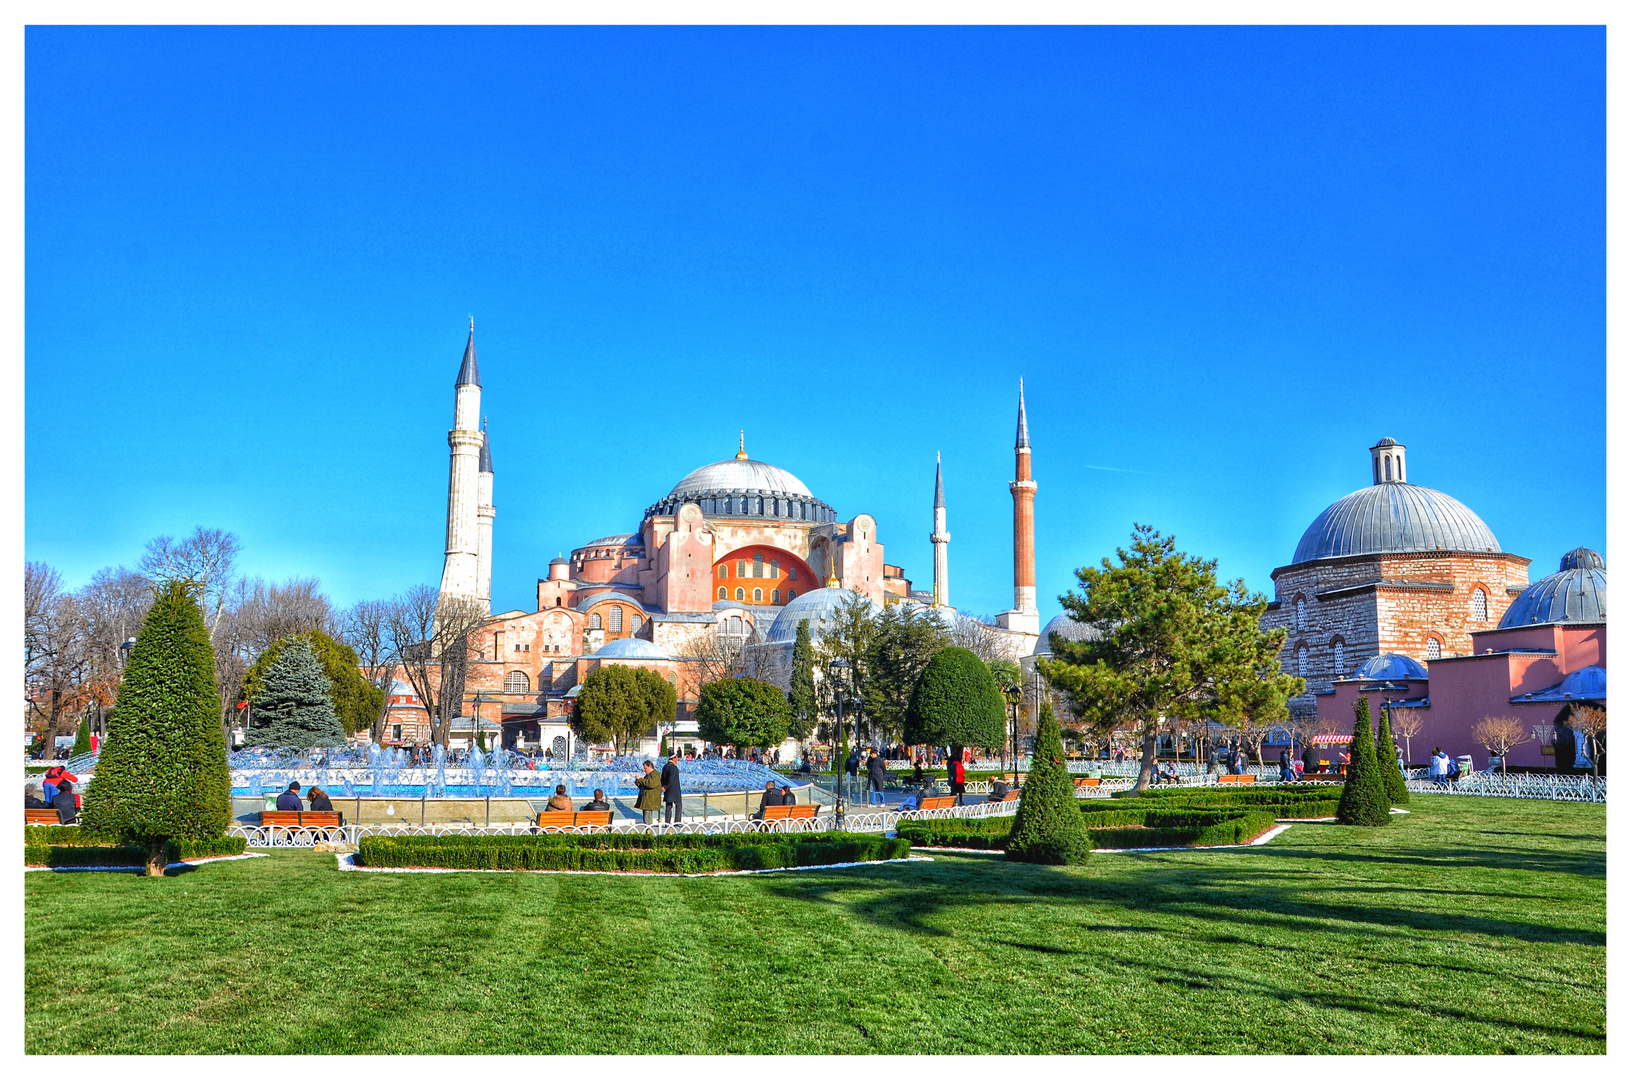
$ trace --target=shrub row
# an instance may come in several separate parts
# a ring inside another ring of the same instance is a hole
[[[1137,793],[1130,791],[1112,793],[1112,801],[1144,800],[1179,801],[1210,805],[1253,806],[1280,805],[1311,801],[1334,801],[1340,797],[1340,787],[1333,785],[1316,785],[1307,787],[1289,787],[1259,789],[1219,787],[1183,787],[1153,788]]]
[[[1013,822],[1013,818],[987,818],[983,819],[951,819],[902,822],[897,829],[897,837],[908,840],[914,847],[950,847],[977,850],[1004,850]]]
[[[679,873],[764,869],[903,858],[910,852],[909,841],[873,835],[835,832],[818,834],[743,834],[656,836],[641,834],[392,837],[364,836],[359,843],[358,862],[368,867],[530,870],[628,870]]]
[[[1201,800],[1158,800],[1142,806],[1138,803],[1084,802],[1081,807],[1090,828],[1113,825],[1184,825],[1201,823],[1172,820],[1153,820],[1152,816],[1178,814],[1199,814],[1215,816],[1220,813],[1260,810],[1269,811],[1276,817],[1315,818],[1333,816],[1337,803],[1336,797],[1320,800],[1307,799],[1291,801],[1261,800],[1251,804],[1239,805]]]
[[[1128,808],[1109,808],[1087,815],[1086,823],[1094,848],[1119,848],[1205,846],[1245,843],[1271,828],[1277,815],[1273,809],[1242,808],[1202,809]],[[902,823],[896,833],[918,847],[942,847],[978,850],[1003,850],[1008,837],[1009,819],[950,820]]]
[[[83,837],[74,837],[75,843],[66,844],[35,841],[34,835],[25,836],[24,865],[61,867],[72,866],[99,866],[140,867],[145,865],[147,851],[142,847],[106,843],[83,843]],[[244,854],[245,840],[241,837],[220,837],[206,840],[182,840],[169,842],[166,846],[166,862],[170,863],[185,859]],[[48,827],[35,827],[35,832],[44,832]]]

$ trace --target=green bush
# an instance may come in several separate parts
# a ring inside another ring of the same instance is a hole
[[[1376,744],[1376,762],[1391,806],[1399,806],[1409,803],[1409,794],[1403,774],[1398,765],[1398,756],[1391,730],[1390,710],[1385,704],[1381,711]]]
[[[940,847],[982,850],[1004,850],[1014,819],[1005,817],[977,819],[948,819],[902,822],[897,829],[897,837],[909,840],[913,847]]]
[[[374,686],[361,676],[360,661],[354,649],[319,630],[277,640],[265,649],[245,673],[239,700],[252,701],[262,692],[267,671],[278,661],[284,648],[298,637],[308,642],[330,683],[330,700],[342,726],[348,733],[370,728],[384,706],[384,690]]]
[[[404,837],[364,836],[359,843],[358,863],[372,867],[428,867],[470,869],[542,870],[610,870],[697,873],[873,861],[906,857],[911,847],[907,840],[864,834],[830,832],[817,834],[728,834],[657,836],[646,834],[555,834],[516,836],[482,836],[460,835]]]
[[[1229,807],[1275,809],[1279,817],[1314,818],[1335,816],[1340,790],[1331,786],[1303,791],[1280,789],[1235,792],[1227,791],[1214,792],[1210,789],[1191,789],[1187,791],[1149,793],[1126,800],[1087,800],[1082,803],[1083,813],[1107,812],[1142,803],[1149,803],[1166,807],[1224,808]]]
[[[1075,865],[1084,862],[1091,851],[1075,795],[1073,782],[1065,768],[1060,726],[1055,717],[1051,703],[1044,701],[1041,707],[1033,764],[1021,791],[1019,807],[1005,851],[1008,859],[1050,865]]]
[[[1350,760],[1336,815],[1341,824],[1375,827],[1388,825],[1390,818],[1390,805],[1384,780],[1378,768],[1370,720],[1369,698],[1361,694],[1354,703],[1355,719],[1354,735],[1349,749]]]
[[[91,838],[93,842],[86,843],[84,836],[67,838],[69,842],[61,842],[52,837],[39,837],[34,834],[52,831],[49,827],[36,827],[25,836],[24,866],[106,866],[140,868],[146,864],[149,853],[146,846],[110,843],[104,838]],[[187,859],[244,854],[245,840],[241,837],[218,838],[169,841],[164,845],[164,859],[167,864]],[[63,832],[74,832],[71,827],[58,827]]]
[[[82,718],[79,725],[73,745],[70,752],[70,757],[77,757],[91,752],[91,740],[88,719]]]
[[[1004,702],[989,668],[970,650],[949,645],[935,653],[930,659],[911,694],[905,718],[905,742],[914,745],[948,746],[958,753],[964,747],[992,748],[1004,745],[1006,728]]]
[[[1084,825],[1090,848],[1122,848],[1208,846],[1245,843],[1273,827],[1276,816],[1274,810],[1249,808],[1187,809],[1159,807],[1115,807],[1084,814]],[[1009,837],[1010,818],[957,819],[901,823],[896,834],[918,847],[960,848],[978,850],[1004,850]]]
[[[702,686],[694,713],[700,737],[714,743],[723,743],[738,747],[770,747],[779,745],[787,736],[792,718],[791,708],[784,692],[773,684],[750,678],[720,678]]]

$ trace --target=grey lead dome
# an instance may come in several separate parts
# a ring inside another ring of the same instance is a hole
[[[670,497],[708,493],[716,491],[737,491],[811,498],[812,494],[806,486],[789,472],[771,464],[749,459],[732,459],[701,466],[684,477],[670,492]]]
[[[1578,548],[1561,559],[1561,571],[1531,584],[1509,607],[1498,624],[1500,629],[1524,626],[1563,623],[1606,623],[1607,596],[1606,565],[1601,555],[1590,549]]]
[[[1455,498],[1430,488],[1396,482],[1376,484],[1341,498],[1321,513],[1306,530],[1296,549],[1292,562],[1298,564],[1315,560],[1350,556],[1431,551],[1500,552],[1499,541],[1478,515]]]

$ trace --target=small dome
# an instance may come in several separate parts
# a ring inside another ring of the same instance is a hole
[[[1562,558],[1560,571],[1530,585],[1511,604],[1501,619],[1498,628],[1505,629],[1524,626],[1569,623],[1593,624],[1606,622],[1606,563],[1597,552],[1579,547]]]
[[[1606,670],[1599,666],[1588,666],[1567,675],[1559,684],[1511,699],[1514,703],[1523,702],[1606,701]]]
[[[1382,437],[1376,445],[1376,447],[1390,447],[1400,445],[1396,440],[1390,437]]]
[[[674,659],[649,641],[637,638],[623,638],[607,643],[594,654],[597,659],[611,659],[615,658],[651,660],[669,660]]]
[[[1380,483],[1352,493],[1332,504],[1311,523],[1297,546],[1291,563],[1299,564],[1315,560],[1359,555],[1429,551],[1500,552],[1500,543],[1479,516],[1453,497],[1432,489],[1404,483]]]
[[[1410,657],[1395,653],[1388,653],[1369,659],[1355,671],[1353,678],[1359,679],[1389,681],[1410,680],[1425,680],[1429,677],[1427,669],[1419,662]]]
[[[562,556],[558,556],[549,562],[549,566],[562,565],[569,565],[571,561]]]
[[[1560,561],[1559,572],[1580,569],[1606,569],[1606,562],[1598,552],[1588,548],[1582,547],[1573,550],[1565,555]]]
[[[858,596],[869,604],[874,615],[882,609],[874,601],[848,589],[834,587],[814,590],[802,594],[783,607],[765,636],[766,644],[790,644],[795,641],[799,621],[809,619],[812,639],[819,638],[823,630],[831,626],[833,618],[842,604]]]
[[[1062,613],[1052,618],[1043,628],[1031,655],[1042,656],[1051,656],[1050,635],[1056,633],[1069,641],[1090,641],[1099,640],[1101,636],[1097,630],[1087,625],[1072,620],[1067,613]]]

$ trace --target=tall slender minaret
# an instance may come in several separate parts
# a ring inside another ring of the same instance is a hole
[[[1035,594],[1034,501],[1036,484],[1031,477],[1031,452],[1021,379],[1015,451],[1016,459],[1015,480],[1009,485],[1014,505],[1013,541],[1014,545],[1014,610],[998,614],[998,625],[1003,628],[1039,636],[1040,623]]]
[[[933,530],[930,537],[933,548],[933,607],[950,607],[949,593],[948,554],[949,534],[946,530],[946,511],[941,470],[940,455],[937,451],[937,460],[933,512]]]
[[[491,586],[493,522],[497,509],[493,504],[494,476],[486,420],[484,416],[479,458],[477,514],[478,592],[485,613],[491,614]]]
[[[472,318],[469,337],[455,385],[455,413],[453,429],[449,431],[450,469],[445,560],[440,592],[442,598],[476,598],[480,592],[478,506],[480,499],[479,466],[484,437],[480,427],[480,401],[481,393]]]

